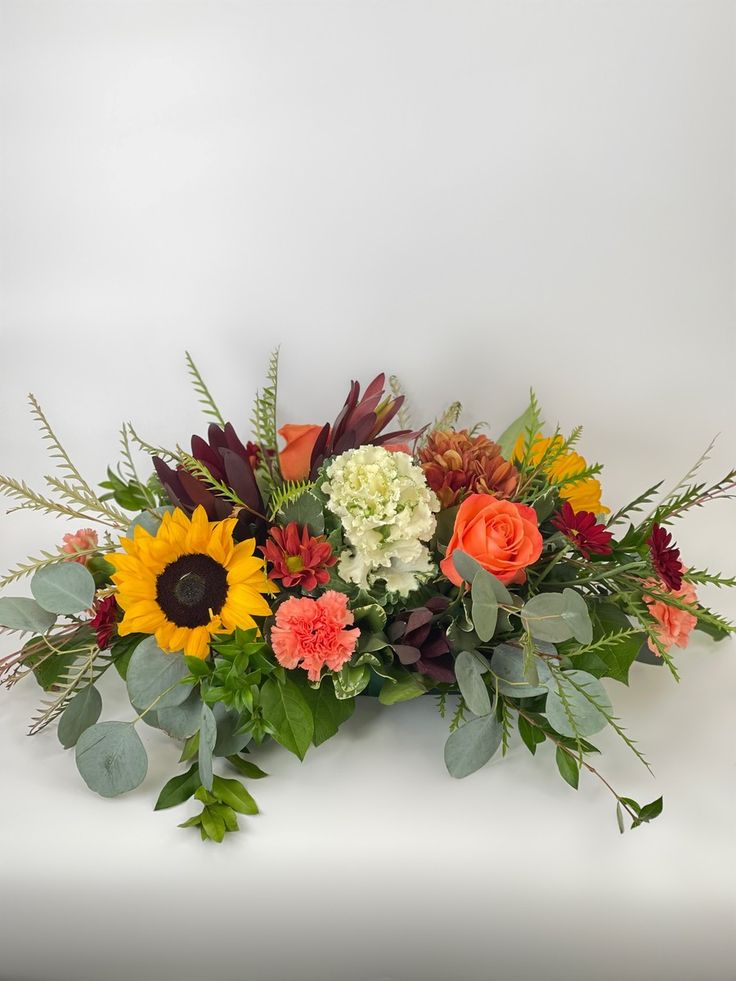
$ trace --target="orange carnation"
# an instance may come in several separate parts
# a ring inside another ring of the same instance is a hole
[[[695,615],[678,607],[672,606],[663,601],[644,594],[644,598],[650,613],[657,622],[655,630],[657,638],[663,647],[668,650],[675,645],[683,649],[687,646],[690,634],[697,625],[697,619]],[[680,590],[670,590],[661,582],[652,580],[645,583],[657,587],[660,591],[669,593],[677,599],[694,606],[698,600],[695,588],[691,583],[683,581]],[[653,653],[659,656],[661,652],[650,637],[647,644]]]
[[[453,534],[441,565],[442,573],[457,586],[463,581],[456,569],[452,557],[454,550],[461,550],[469,555],[504,584],[523,583],[526,577],[524,570],[539,559],[543,545],[536,513],[532,507],[505,500],[500,500],[484,494],[472,494],[460,506],[456,517]]]
[[[312,451],[318,436],[323,427],[318,425],[287,424],[282,427],[278,431],[287,444],[279,455],[280,469],[285,480],[294,481],[305,480],[310,474]]]

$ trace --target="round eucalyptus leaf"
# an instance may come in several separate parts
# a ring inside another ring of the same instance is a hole
[[[501,694],[517,698],[531,697],[546,694],[548,684],[552,676],[549,668],[543,659],[534,656],[533,663],[538,679],[538,684],[532,684],[524,675],[524,653],[520,648],[502,644],[495,649],[491,661],[491,669],[498,679],[497,683]]]
[[[174,739],[186,739],[193,735],[200,727],[201,700],[197,691],[193,689],[188,697],[179,705],[165,707],[157,709],[157,727],[164,731]]]
[[[461,651],[455,661],[455,671],[461,694],[471,712],[477,716],[486,716],[491,710],[491,704],[488,690],[483,677],[484,667],[473,652]]]
[[[60,718],[57,732],[59,740],[64,748],[68,749],[75,745],[84,731],[97,722],[102,711],[102,698],[97,688],[93,685],[88,685],[77,693],[70,701]]]
[[[471,591],[472,601],[472,620],[475,631],[483,642],[490,641],[495,631],[498,618],[498,604],[490,574],[481,569],[474,578]]]
[[[444,753],[446,766],[450,775],[456,778],[462,778],[478,770],[490,760],[501,744],[502,738],[502,728],[495,714],[474,719],[466,723],[452,733],[447,740]]]
[[[139,712],[155,703],[154,708],[158,711],[164,708],[179,705],[187,699],[192,690],[192,686],[178,683],[190,672],[183,657],[180,653],[171,654],[161,650],[152,636],[140,643],[133,653],[128,666],[126,678],[129,697],[134,706],[140,706]]]
[[[173,512],[174,507],[162,507],[149,511],[144,511],[135,517],[128,528],[125,536],[130,539],[134,538],[135,529],[140,526],[151,535],[155,536],[160,526],[164,514]]]
[[[581,595],[573,589],[565,588],[562,595],[564,604],[564,608],[562,614],[563,618],[568,625],[576,641],[584,646],[593,642],[593,628],[587,605]]]
[[[523,607],[521,611],[521,617],[525,628],[535,639],[555,643],[564,641],[573,636],[573,631],[563,615],[567,605],[563,595],[558,593],[544,593],[533,597]]]
[[[114,722],[104,722],[92,726],[83,732],[76,745],[76,761],[79,771],[89,788],[104,797],[113,797],[134,790],[146,776],[148,763],[146,751],[132,723]]]
[[[23,597],[1,597],[0,602],[0,626],[12,630],[43,634],[52,627],[56,620],[56,615],[40,606],[34,599]]]
[[[217,726],[217,735],[213,752],[213,756],[226,757],[240,753],[251,740],[251,733],[238,731],[241,721],[240,715],[237,711],[228,709],[220,703],[216,703],[213,712]]]
[[[92,576],[85,566],[77,562],[61,562],[41,568],[34,574],[30,586],[34,597],[43,609],[56,614],[76,614],[89,609],[92,605],[96,587]]]
[[[567,737],[573,737],[577,734],[585,737],[593,735],[605,727],[607,723],[606,713],[612,714],[612,706],[607,693],[599,680],[586,672],[572,669],[555,678],[550,685],[546,703],[545,714],[550,724],[555,731]],[[568,712],[572,715],[573,725],[569,717]],[[594,703],[602,707],[602,712]]]

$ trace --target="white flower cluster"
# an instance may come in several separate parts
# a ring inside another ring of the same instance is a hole
[[[379,446],[368,445],[345,451],[326,468],[327,479],[322,488],[328,499],[327,506],[341,521],[346,538],[353,550],[342,552],[338,572],[343,580],[367,588],[377,580],[384,580],[388,590],[403,595],[410,593],[434,568],[426,543],[433,535],[436,524],[435,513],[441,508],[437,497],[427,485],[423,472],[406,453],[389,451]]]

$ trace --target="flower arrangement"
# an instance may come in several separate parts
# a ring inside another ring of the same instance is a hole
[[[600,778],[615,798],[619,830],[649,822],[662,811],[662,797],[644,805],[613,790],[590,759],[598,750],[589,740],[611,726],[645,767],[650,765],[614,713],[605,679],[627,684],[633,661],[665,665],[677,679],[675,652],[697,628],[720,640],[736,628],[698,600],[699,585],[735,586],[736,580],[684,564],[668,527],[691,508],[736,495],[736,470],[709,486],[696,475],[711,447],[669,494],[656,483],[614,514],[602,501],[599,467],[576,453],[581,431],[548,430],[533,392],[527,409],[498,436],[459,426],[460,405],[454,403],[433,424],[414,429],[397,381],[380,375],[363,391],[355,381],[334,423],[277,425],[277,351],[269,363],[267,384],[255,399],[251,440],[244,442],[224,418],[189,354],[187,366],[209,422],[207,436],[192,436],[190,450],[153,447],[127,423],[121,428],[121,461],[96,490],[77,469],[33,395],[30,406],[58,468],[42,493],[10,477],[0,477],[0,490],[19,508],[59,515],[78,524],[57,546],[17,565],[0,582],[3,589],[29,576],[31,596],[0,597],[0,628],[21,636],[21,647],[0,660],[0,680],[7,688],[32,675],[45,693],[29,731],[57,723],[61,746],[74,749],[78,770],[90,789],[107,798],[134,790],[145,779],[148,762],[139,725],[152,725],[182,743],[181,769],[159,792],[157,811],[195,799],[200,807],[182,826],[198,828],[203,839],[220,841],[258,808],[245,783],[266,776],[256,762],[260,744],[272,739],[301,759],[349,720],[360,694],[372,694],[385,706],[429,695],[450,723],[444,761],[452,777],[466,777],[520,741],[532,753],[549,743],[562,779],[577,790],[581,772]],[[98,682],[108,672],[127,687],[131,718],[102,721],[103,701]],[[147,457],[151,471],[141,476],[135,457]]]

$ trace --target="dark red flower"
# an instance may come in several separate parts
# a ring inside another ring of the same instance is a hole
[[[270,538],[261,549],[265,558],[272,566],[268,577],[275,581],[281,579],[284,587],[300,586],[308,592],[329,581],[329,574],[326,570],[337,562],[337,558],[333,553],[330,545],[323,536],[313,537],[306,526],[301,529],[296,522],[291,522],[284,528],[273,526],[269,532]]]
[[[105,650],[109,645],[116,632],[116,628],[120,612],[114,594],[95,602],[94,611],[95,615],[89,622],[90,627],[95,631],[100,650]]]
[[[585,511],[575,511],[569,502],[565,502],[558,513],[551,520],[551,524],[565,536],[585,559],[590,559],[591,554],[604,555],[611,554],[612,550],[610,543],[613,536],[603,525],[598,523],[596,516],[593,512]]]
[[[653,524],[650,536],[646,541],[649,546],[652,563],[662,582],[672,591],[678,591],[682,586],[682,578],[683,568],[680,558],[680,550],[672,542],[672,534],[658,524]]]

